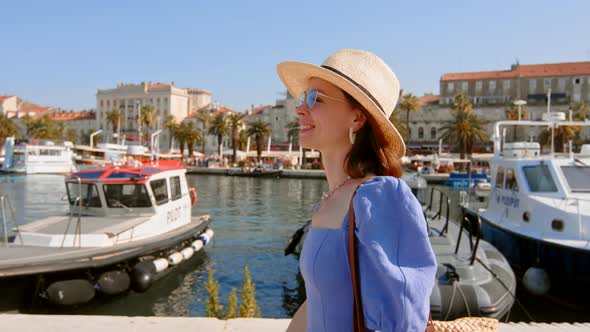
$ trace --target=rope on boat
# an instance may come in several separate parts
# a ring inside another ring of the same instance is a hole
[[[532,316],[526,309],[509,288],[488,266],[479,259],[479,256],[474,259],[481,264],[487,271],[491,273],[491,274],[507,291],[513,298],[517,304],[523,311],[526,315],[529,320],[533,322],[535,321]]]

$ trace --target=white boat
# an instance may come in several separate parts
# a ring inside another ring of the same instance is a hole
[[[208,228],[209,215],[192,216],[191,207],[196,200],[196,190],[189,188],[185,176],[186,170],[179,162],[161,161],[156,164],[149,164],[136,167],[110,167],[77,172],[65,178],[69,215],[50,216],[13,228],[14,232],[9,240],[7,221],[13,215],[4,195],[0,200],[3,218],[4,247],[0,246],[0,292],[6,300],[0,301],[0,311],[13,310],[28,311],[30,305],[36,306],[50,304],[65,305],[82,304],[90,301],[97,292],[112,295],[132,290],[139,292],[147,290],[155,279],[172,268],[189,260],[209,242],[214,232]]]
[[[569,153],[554,153],[553,146],[548,154],[542,154],[539,143],[533,142],[524,142],[502,143],[502,129],[510,126],[547,128],[551,130],[560,126],[574,126],[585,127],[590,126],[590,122],[566,121],[563,114],[550,113],[541,121],[500,121],[495,124],[494,135],[494,156],[490,161],[492,177],[488,207],[481,209],[464,209],[468,217],[479,216],[483,224],[483,238],[495,246],[504,254],[518,274],[522,275],[525,287],[534,294],[546,294],[552,287],[558,294],[565,294],[573,287],[576,291],[587,290],[590,280],[590,145],[585,145],[575,154],[570,141]]]
[[[125,162],[128,148],[127,145],[110,143],[99,143],[94,147],[87,145],[75,145],[74,150],[75,160],[77,164],[99,166],[103,167],[114,163]]]
[[[69,173],[75,171],[76,169],[73,159],[73,153],[72,151],[73,145],[70,141],[60,142],[56,142],[48,140],[35,140],[29,143],[14,145],[14,137],[8,137],[4,145],[5,153],[5,158],[2,167],[2,172],[10,172],[28,174],[37,174],[42,173],[46,174],[55,173]]]

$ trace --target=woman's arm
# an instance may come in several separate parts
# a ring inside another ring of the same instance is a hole
[[[287,332],[301,332],[306,331],[307,327],[307,319],[306,310],[307,302],[305,301],[299,308],[293,317],[287,330]]]

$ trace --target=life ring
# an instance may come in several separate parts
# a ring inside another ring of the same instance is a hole
[[[196,189],[194,187],[190,187],[192,188],[189,188],[189,191],[191,199],[191,205],[194,205],[198,198]]]

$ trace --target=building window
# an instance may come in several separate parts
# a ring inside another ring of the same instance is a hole
[[[476,81],[475,86],[476,91],[479,92],[482,90],[482,85],[483,87],[482,81]]]
[[[558,82],[558,88],[559,92],[565,92],[565,86],[566,82],[565,78],[560,78]]]
[[[104,105],[104,101],[102,100],[100,100],[100,107],[102,108]]]
[[[574,78],[574,84],[577,85],[581,84],[581,79],[579,78]]]
[[[509,90],[511,85],[511,81],[509,80],[504,80],[503,83],[503,90],[505,91]]]
[[[489,90],[490,92],[494,92],[496,89],[496,82],[494,79],[493,81],[489,81]]]
[[[508,103],[510,100],[510,96],[504,96],[504,103]]]
[[[423,139],[424,137],[424,131],[423,127],[419,127],[418,130],[418,139]]]
[[[536,79],[529,79],[529,91],[530,93],[534,93],[536,91],[537,87],[537,83]]]
[[[552,79],[548,78],[546,78],[543,80],[544,84],[544,90],[546,91],[552,87]]]
[[[448,93],[452,93],[454,89],[454,84],[453,82],[449,82],[448,84],[447,82],[447,91]]]
[[[430,135],[432,140],[435,140],[436,138],[437,131],[435,127],[432,127],[431,130]]]
[[[468,82],[466,81],[464,82],[462,82],[462,88],[461,88],[463,92],[466,92],[468,89]]]

